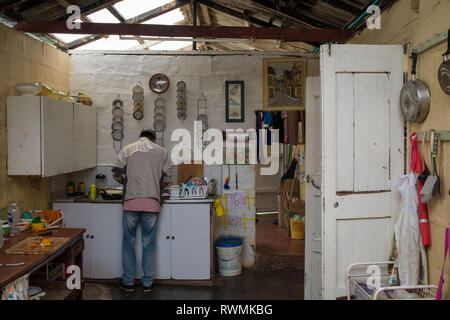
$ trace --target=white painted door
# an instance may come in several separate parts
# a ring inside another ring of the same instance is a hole
[[[53,210],[61,210],[64,216],[65,227],[70,228],[85,228],[84,239],[83,264],[83,278],[91,278],[91,240],[90,236],[92,235],[90,225],[91,224],[90,219],[91,215],[90,208],[91,205],[88,203],[65,203],[53,202]]]
[[[122,267],[122,218],[122,204],[91,204],[91,236],[90,240],[91,244],[91,278],[96,279],[110,279],[122,277],[123,268]]]
[[[306,233],[305,242],[305,299],[312,300],[321,299],[322,283],[322,277],[321,266],[322,260],[321,199],[321,185],[322,181],[321,160],[321,108],[320,77],[308,77],[306,80],[306,92],[307,96],[306,105],[306,171],[307,183],[306,187],[305,216]]]
[[[403,174],[404,163],[403,130],[403,122],[399,105],[399,95],[401,90],[403,64],[402,47],[398,45],[322,45],[321,51],[322,141],[322,199],[321,203],[322,215],[322,299],[333,299],[346,296],[346,270],[349,265],[356,262],[384,261],[388,258],[393,232],[393,227],[400,201],[398,189],[398,177]]]
[[[46,97],[41,97],[41,146],[42,168],[42,177],[47,177],[75,171],[74,170],[73,126],[73,103],[58,100]]]
[[[158,217],[158,228],[156,240],[155,265],[155,279],[171,279],[171,208],[174,206],[170,204],[163,204],[162,209]]]
[[[171,242],[172,278],[182,280],[182,279],[201,280],[210,279],[210,204],[177,204],[172,206],[171,213],[171,224],[172,238]]]

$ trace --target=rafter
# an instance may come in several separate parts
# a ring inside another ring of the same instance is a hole
[[[154,36],[165,37],[194,37],[217,38],[241,38],[264,39],[280,39],[285,41],[310,42],[319,42],[323,41],[336,42],[345,42],[353,36],[353,31],[349,30],[323,29],[272,28],[252,27],[194,26],[160,25],[138,24],[96,23],[83,23],[81,29],[71,30],[67,28],[65,23],[61,22],[45,22],[21,21],[16,25],[16,29],[26,32],[51,33],[84,34],[93,34],[97,33],[102,34]]]

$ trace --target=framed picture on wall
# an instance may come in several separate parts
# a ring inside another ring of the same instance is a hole
[[[226,81],[225,84],[226,106],[225,111],[226,109],[226,122],[244,122],[245,120],[244,90],[244,81]]]
[[[276,58],[272,59],[263,59],[263,110],[268,111],[293,110],[304,110],[305,106],[306,67],[307,60],[303,58]]]

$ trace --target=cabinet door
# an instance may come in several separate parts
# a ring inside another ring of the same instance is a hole
[[[47,177],[75,171],[74,170],[73,126],[73,103],[58,100],[45,97],[41,97],[41,146],[42,168],[42,177]]]
[[[90,237],[91,233],[90,226],[90,218],[91,214],[90,209],[90,204],[86,203],[61,203],[53,202],[53,210],[61,210],[64,216],[65,227],[70,228],[85,228],[84,241],[85,247],[83,253],[83,278],[91,278],[91,270],[90,266],[91,256],[91,241]]]
[[[167,204],[163,204],[162,209],[158,217],[158,228],[156,240],[155,265],[155,279],[171,279],[171,209],[174,205]]]
[[[186,204],[178,205],[174,204],[171,209],[171,229],[173,238],[171,242],[172,279],[189,279],[193,280],[210,279],[210,204]]]
[[[92,168],[96,166],[96,112],[94,107],[78,104],[74,104],[74,171],[84,170],[82,169]]]
[[[93,238],[91,238],[91,278],[96,279],[107,279],[120,278],[122,275],[122,258],[121,254],[122,242],[122,204],[91,204],[91,230]]]
[[[34,96],[12,96],[7,98],[7,131],[8,161],[7,163],[8,175],[41,175],[41,155],[40,132],[40,97]]]

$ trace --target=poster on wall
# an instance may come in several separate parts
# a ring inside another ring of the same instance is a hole
[[[226,106],[226,122],[245,122],[244,97],[244,81],[225,81]]]
[[[276,58],[272,59],[263,59],[263,110],[268,111],[291,110],[303,110],[305,106],[306,67],[306,59],[302,58]]]

